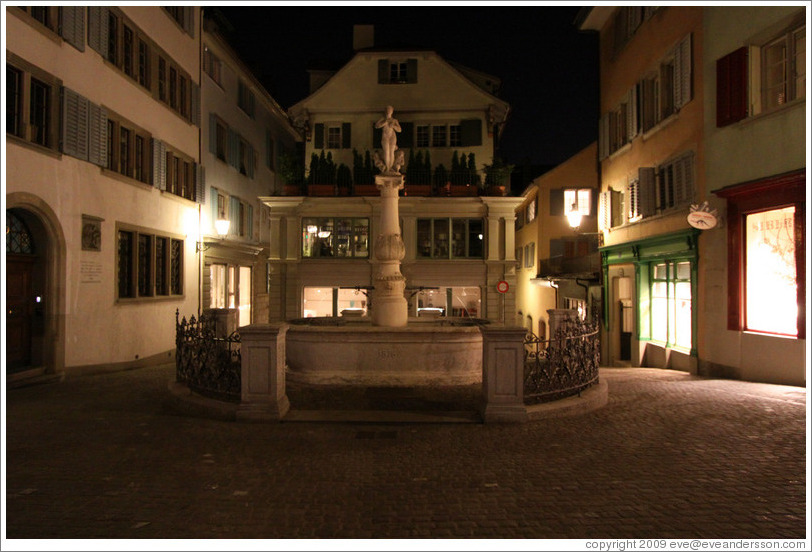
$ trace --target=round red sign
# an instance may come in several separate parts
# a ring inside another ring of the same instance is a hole
[[[509,290],[509,286],[507,282],[503,280],[503,281],[498,282],[497,287],[497,291],[501,293],[505,293]]]

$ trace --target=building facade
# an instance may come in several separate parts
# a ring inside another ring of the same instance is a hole
[[[295,152],[298,135],[291,125],[285,112],[267,92],[228,44],[221,31],[221,26],[229,24],[203,7],[204,19],[201,86],[202,90],[201,159],[204,169],[206,198],[201,207],[200,226],[202,261],[199,267],[201,286],[201,308],[238,309],[237,326],[268,321],[268,275],[269,211],[257,198],[281,192],[284,184],[279,168],[284,156]],[[214,224],[218,220],[229,222],[227,232],[221,236]]]
[[[699,230],[690,227],[686,219],[691,205],[706,197],[704,132],[703,16],[701,7],[659,7],[628,6],[592,8],[581,20],[580,28],[599,32],[601,89],[598,152],[601,175],[598,222],[605,243],[601,248],[605,296],[604,309],[604,364],[629,363],[636,366],[668,367],[696,372],[698,352],[702,349],[704,336],[699,283]]]
[[[196,236],[201,189],[199,185],[199,90],[200,8],[42,6],[5,8],[6,42],[6,86],[5,194],[7,303],[7,371],[14,376],[99,369],[103,364],[124,367],[170,356],[174,347],[175,311],[193,312],[198,300]]]
[[[411,316],[464,316],[496,319],[513,318],[515,281],[514,210],[520,199],[505,197],[503,191],[489,193],[486,185],[496,189],[498,179],[484,168],[494,164],[494,152],[510,106],[492,94],[499,80],[464,68],[454,67],[432,51],[374,49],[361,40],[354,57],[337,72],[317,75],[313,93],[287,110],[305,138],[304,158],[306,178],[300,187],[263,200],[270,209],[270,318],[274,320],[368,312],[375,262],[371,247],[380,227],[380,199],[374,183],[375,157],[380,149],[380,130],[375,126],[391,105],[401,130],[396,137],[406,184],[400,199],[401,230],[407,253],[401,269],[406,279]],[[499,281],[507,281],[511,291],[505,295],[496,290]]]
[[[718,213],[719,224],[713,230],[703,231],[700,249],[705,300],[701,307],[704,319],[704,346],[700,351],[700,369],[703,374],[805,386],[806,362],[806,220],[808,128],[806,93],[806,33],[807,7],[781,6],[704,7],[703,79],[708,85],[704,96],[707,200]]]
[[[589,319],[602,313],[599,244],[597,229],[597,200],[599,191],[597,167],[597,143],[593,143],[556,167],[533,180],[522,195],[524,200],[516,212],[517,323],[531,331],[542,340],[553,338],[549,309],[567,309],[576,311],[582,319]],[[579,217],[576,228],[572,226],[567,215],[574,208]]]

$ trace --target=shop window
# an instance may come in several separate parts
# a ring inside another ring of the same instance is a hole
[[[302,258],[369,258],[369,218],[322,218],[304,218],[302,226]]]
[[[467,258],[482,258],[484,254],[484,244],[483,223],[482,219],[455,219],[438,218],[434,219],[417,219],[417,229],[418,257],[436,259]]]
[[[653,264],[651,268],[651,336],[653,340],[665,343],[668,347],[678,347],[691,350],[692,344],[692,316],[691,261],[678,261]]]
[[[303,304],[302,308],[303,316],[307,318],[329,316],[362,316],[368,313],[368,290],[364,288],[312,287],[305,287],[303,291]]]

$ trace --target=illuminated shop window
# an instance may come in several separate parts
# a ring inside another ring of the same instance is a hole
[[[796,271],[796,262],[794,222],[795,206],[749,214],[745,218],[745,290],[746,295],[745,318],[745,326],[746,330],[794,336],[798,335],[797,321],[798,313],[797,299],[798,289]]]
[[[656,341],[664,342],[668,345],[690,349],[692,345],[691,276],[691,264],[688,260],[681,262],[668,262],[657,264],[652,267],[651,302],[652,338]]]

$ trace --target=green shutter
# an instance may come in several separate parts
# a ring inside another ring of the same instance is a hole
[[[410,122],[400,122],[401,132],[397,140],[399,147],[412,148],[414,144],[414,123]]]
[[[379,59],[378,62],[378,84],[389,84],[389,64],[388,59]]]
[[[564,216],[564,189],[550,189],[550,216]]]
[[[236,235],[239,230],[239,205],[240,203],[238,198],[232,196],[230,199],[230,208],[229,219],[230,221],[229,234]]]
[[[342,148],[347,149],[351,148],[351,123],[342,123]]]
[[[417,83],[417,59],[407,59],[407,82],[412,84]]]
[[[461,147],[478,146],[482,146],[482,121],[479,119],[467,119],[461,121],[460,125],[461,129]]]
[[[314,149],[323,149],[324,145],[324,124],[322,123],[315,124],[314,139]]]

